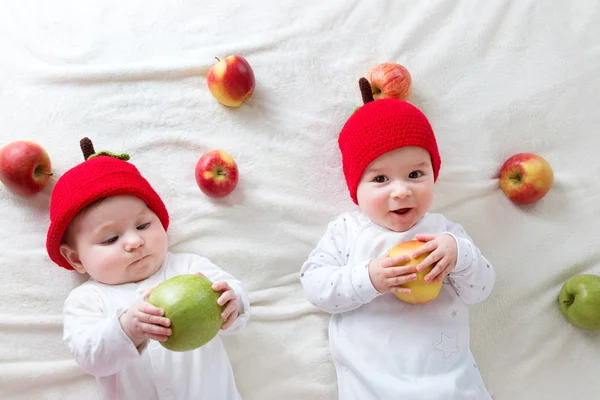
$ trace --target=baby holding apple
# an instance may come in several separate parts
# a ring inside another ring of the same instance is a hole
[[[301,268],[301,282],[308,300],[330,314],[329,339],[338,378],[339,400],[410,399],[443,400],[453,399],[486,400],[491,398],[485,386],[469,346],[469,305],[486,300],[495,283],[495,271],[461,226],[430,210],[441,161],[432,127],[423,113],[407,102],[395,99],[373,100],[367,96],[365,104],[355,111],[342,128],[338,141],[342,157],[343,171],[352,200],[359,206],[360,211],[343,213],[328,225],[326,232]],[[414,304],[400,300],[398,295],[410,296],[412,291],[404,286],[416,280],[418,272],[433,267],[425,276],[426,283],[442,283],[438,296],[429,302]],[[430,253],[417,265],[408,265],[408,255],[389,256],[387,252],[398,244],[416,239],[425,243],[412,252],[414,258]]]
[[[94,152],[91,142],[87,138],[81,141],[85,161],[66,172],[57,182],[52,194],[50,208],[50,225],[47,236],[47,250],[51,259],[61,267],[89,275],[89,279],[70,293],[64,304],[64,341],[83,370],[96,377],[102,399],[240,399],[229,360],[219,334],[203,346],[187,352],[172,352],[158,344],[171,336],[170,320],[164,317],[164,311],[146,301],[155,286],[172,277],[185,274],[201,274],[214,283],[212,289],[221,293],[217,301],[223,308],[221,333],[234,334],[245,326],[249,317],[249,298],[240,281],[205,258],[194,254],[173,254],[168,251],[167,229],[169,224],[169,215],[160,197],[132,163],[127,162],[128,156]]]

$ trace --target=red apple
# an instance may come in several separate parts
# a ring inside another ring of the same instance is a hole
[[[255,78],[253,70],[245,58],[238,55],[231,55],[222,60],[216,59],[219,61],[209,69],[206,79],[209,90],[214,97],[223,105],[231,107],[240,107],[253,94],[255,86]]]
[[[16,141],[6,145],[0,149],[0,181],[10,190],[18,195],[29,196],[40,192],[46,185],[51,175],[51,162],[48,153],[37,143],[26,141]]]
[[[238,181],[238,170],[237,165],[232,156],[222,150],[211,150],[201,156],[196,165],[195,170],[195,175],[196,181],[199,187],[204,194],[210,197],[217,198],[224,197],[230,193],[236,188]]]
[[[411,92],[412,79],[408,70],[402,65],[395,63],[382,63],[376,65],[369,70],[366,77],[370,84],[374,99],[387,98],[392,98],[402,100],[407,100]]]
[[[515,203],[524,204],[531,204],[543,198],[548,192],[552,186],[554,180],[554,176],[552,168],[546,160],[538,155],[530,153],[519,153],[507,159],[501,168],[500,173],[500,184],[501,188],[507,197]]]

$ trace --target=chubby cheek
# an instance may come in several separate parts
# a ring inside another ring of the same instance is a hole
[[[423,214],[428,211],[431,207],[433,203],[433,196],[434,198],[433,191],[433,185],[430,186],[432,187],[428,187],[424,190],[418,193],[418,201],[419,207]]]
[[[357,196],[358,204],[362,212],[368,217],[373,220],[378,220],[382,215],[387,213],[387,196],[380,191],[373,190],[367,191],[357,192]]]
[[[104,283],[111,284],[120,283],[124,264],[123,259],[115,255],[114,252],[106,248],[102,249],[102,250],[98,248],[91,251],[86,252],[85,256],[82,255],[81,260],[87,273],[93,278]]]
[[[166,252],[168,248],[168,237],[166,232],[162,229],[158,229],[152,233],[149,239],[151,243],[151,247],[154,252],[161,254]]]
[[[100,269],[104,271],[110,271],[118,268],[123,265],[123,259],[120,252],[115,251],[116,245],[115,248],[105,248],[105,250],[97,252],[94,259],[95,263],[98,267]]]

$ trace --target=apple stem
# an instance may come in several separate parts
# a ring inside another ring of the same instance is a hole
[[[36,167],[34,170],[34,174],[37,175],[46,175],[51,176],[54,174],[51,172],[49,172],[41,169],[44,168],[40,166],[36,166]]]
[[[217,57],[215,57],[216,60],[220,62],[220,59]]]
[[[520,173],[515,173],[510,176],[510,180],[514,182],[515,183],[520,183],[522,179],[522,177]]]
[[[570,305],[574,302],[571,300],[566,300],[562,302],[564,303],[562,304],[569,305]]]

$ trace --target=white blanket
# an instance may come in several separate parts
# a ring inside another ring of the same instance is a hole
[[[242,396],[247,400],[336,398],[336,384],[327,341],[327,316],[303,299],[298,270],[324,231],[327,221],[353,207],[344,182],[336,139],[342,124],[361,101],[357,82],[374,64],[391,61],[406,65],[413,77],[412,101],[428,115],[436,132],[443,162],[433,209],[462,224],[495,266],[498,276],[494,293],[485,303],[472,307],[472,348],[485,380],[496,399],[597,400],[600,336],[569,326],[558,309],[557,296],[563,281],[578,273],[599,273],[600,164],[598,157],[600,114],[600,3],[593,1],[395,1],[236,2],[160,1],[58,1],[5,1],[0,16],[0,145],[19,139],[35,140],[49,151],[55,174],[49,187],[30,199],[15,196],[0,186],[0,399],[88,399],[96,392],[94,380],[79,369],[62,343],[61,310],[63,299],[84,277],[53,265],[44,251],[51,186],[64,171],[82,161],[78,140],[89,135],[98,150],[125,152],[160,193],[171,213],[170,244],[174,252],[199,252],[241,279],[250,291],[253,317],[244,333],[225,340]],[[548,159],[555,172],[555,186],[541,202],[524,208],[513,205],[499,189],[498,170],[506,158],[518,152],[535,152]],[[224,108],[212,98],[204,79],[214,60],[232,54],[245,56],[254,69],[257,85],[253,97],[239,109]],[[232,154],[240,167],[240,185],[233,194],[221,200],[210,200],[201,193],[194,180],[194,166],[202,152],[218,147]]]

